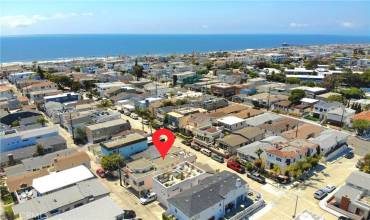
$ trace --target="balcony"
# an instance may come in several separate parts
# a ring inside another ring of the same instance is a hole
[[[245,218],[250,215],[254,213],[265,206],[265,202],[264,201],[261,197],[259,193],[255,192],[253,192],[252,196],[248,196],[246,200],[241,203],[235,208],[231,209],[228,213],[225,214],[224,218],[228,220],[237,220]]]

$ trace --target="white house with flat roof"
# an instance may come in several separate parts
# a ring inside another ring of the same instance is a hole
[[[246,127],[246,122],[244,119],[234,116],[226,116],[224,117],[217,120],[217,121],[219,125],[224,127],[225,130],[233,131]]]
[[[42,195],[57,191],[58,190],[75,184],[82,181],[90,179],[95,177],[88,168],[87,169],[84,165],[80,165],[80,166],[75,167],[65,170],[58,172],[52,173],[48,175],[33,179],[32,186],[37,192],[40,195]]]
[[[95,84],[97,88],[97,90],[100,96],[103,96],[105,91],[110,89],[113,88],[118,88],[128,86],[126,85],[129,85],[122,82],[119,81],[115,82],[99,83],[95,83]]]
[[[152,191],[157,194],[157,200],[162,204],[167,207],[167,200],[172,197],[187,189],[189,189],[194,186],[199,184],[200,181],[208,176],[205,171],[188,162],[185,162],[178,165],[172,170],[165,172],[153,177]]]

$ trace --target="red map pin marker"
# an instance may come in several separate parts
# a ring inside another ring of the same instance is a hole
[[[170,130],[164,128],[160,128],[162,129],[157,130],[153,133],[152,138],[153,143],[161,155],[161,156],[164,160],[169,150],[172,146],[175,140],[175,136],[174,135]],[[166,136],[167,141],[161,141],[161,136]]]

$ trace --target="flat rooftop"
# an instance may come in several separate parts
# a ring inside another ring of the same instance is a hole
[[[129,134],[118,139],[113,140],[103,143],[102,144],[103,147],[111,149],[115,148],[120,147],[142,141],[146,141],[148,139],[142,135],[138,133],[131,133],[133,134]]]
[[[161,174],[155,177],[154,178],[159,182],[166,187],[170,187],[179,183],[195,177],[205,173],[206,172],[202,170],[191,164],[187,162],[178,165],[174,170],[167,172]]]
[[[33,179],[32,185],[35,190],[42,194],[62,188],[67,186],[72,185],[78,182],[92,178],[94,178],[94,176],[90,171],[89,169],[82,165],[76,167],[65,170],[58,172],[49,174],[49,175]]]
[[[221,118],[217,120],[219,122],[225,124],[231,125],[244,122],[245,120],[235,116],[227,116],[222,118]]]

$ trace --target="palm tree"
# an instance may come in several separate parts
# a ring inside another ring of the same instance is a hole
[[[263,152],[263,150],[259,148],[260,149],[257,149],[255,153],[256,153],[259,159],[261,159],[261,155]]]

